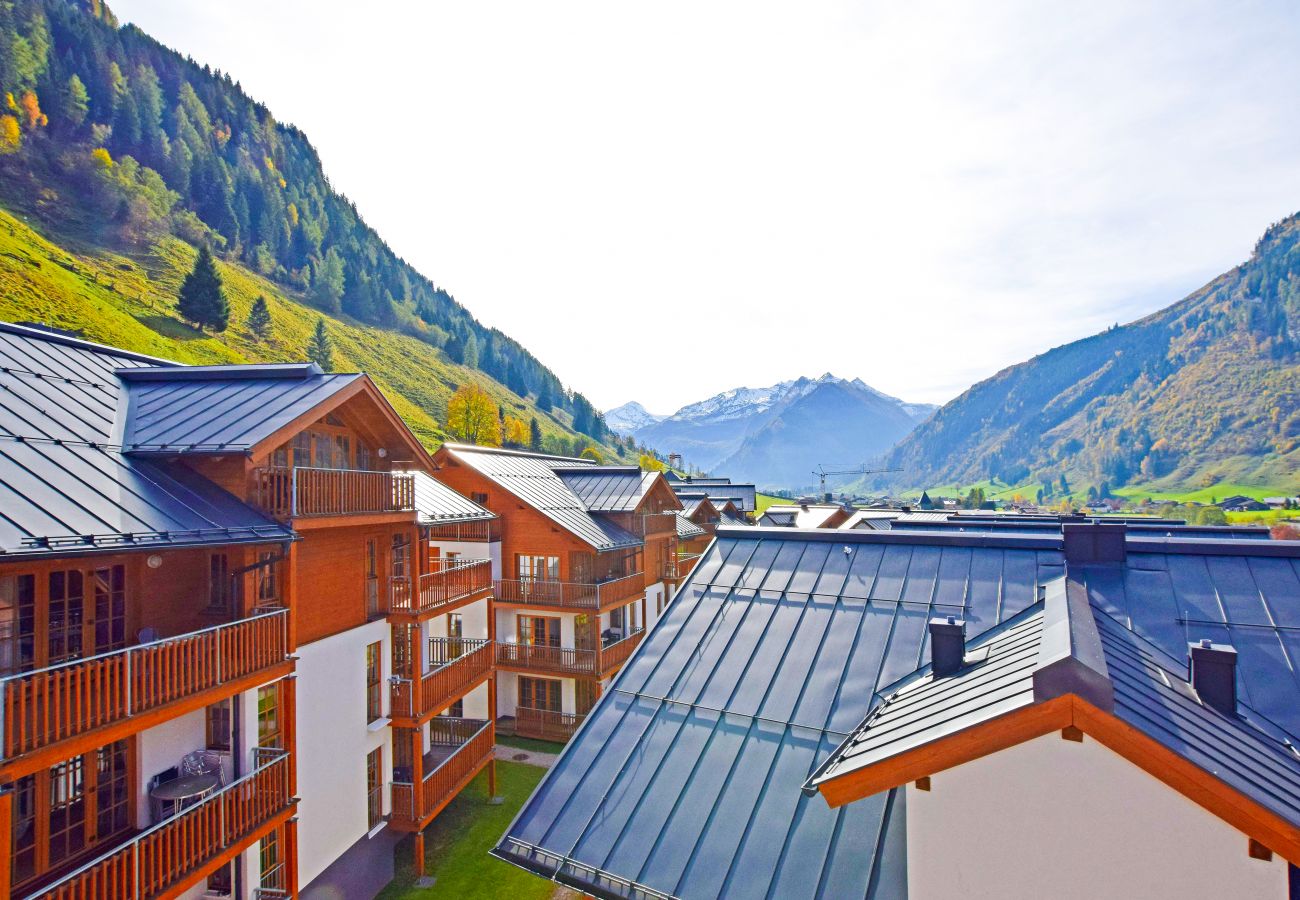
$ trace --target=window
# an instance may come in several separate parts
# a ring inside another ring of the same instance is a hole
[[[358,442],[355,449],[355,465],[357,469],[364,470],[371,470],[373,467],[373,461],[371,451],[369,447],[363,443]]]
[[[92,583],[94,598],[95,653],[126,647],[126,616],[125,565],[116,565],[94,569],[92,573]]]
[[[257,702],[257,718],[258,746],[265,748],[281,748],[280,691],[279,681],[258,689]]]
[[[228,609],[230,579],[228,558],[226,554],[218,553],[212,553],[209,560],[209,578],[208,583],[209,607],[213,609]]]
[[[307,467],[311,466],[311,436],[309,432],[303,431],[293,437],[291,449],[292,464],[296,466]]]
[[[366,706],[367,722],[372,722],[382,718],[381,666],[382,648],[382,642],[375,642],[366,647],[365,657],[366,669]]]
[[[10,674],[31,669],[35,660],[34,634],[35,620],[35,576],[30,574],[0,576],[0,674]]]
[[[279,599],[277,576],[277,554],[273,552],[263,552],[258,555],[258,567],[256,571],[257,589],[257,597],[259,605],[269,605],[277,603]]]
[[[517,619],[518,642],[523,645],[560,647],[560,619],[556,617],[528,616],[520,615]]]
[[[51,572],[49,576],[48,615],[48,664],[52,665],[67,660],[80,658],[83,654],[84,596],[84,578],[82,572],[75,570]]]
[[[205,711],[206,725],[206,745],[208,749],[229,751],[231,747],[232,723],[232,711],[231,700],[225,700],[208,706]]]
[[[483,492],[473,492],[471,495],[471,500],[476,503],[482,506],[487,506],[489,498],[487,493]]]
[[[349,468],[351,464],[350,441],[350,437],[339,435],[334,436],[333,459],[334,468],[343,469]]]
[[[446,717],[464,718],[464,700],[462,698],[455,701],[445,710],[440,714]]]
[[[523,707],[554,712],[561,712],[561,682],[553,679],[538,678],[519,676],[518,681],[519,694],[518,705]]]
[[[519,554],[517,558],[517,564],[518,576],[520,580],[540,580],[559,581],[559,558],[555,556],[547,556]]]
[[[378,555],[378,545],[376,540],[372,538],[366,541],[366,551],[365,567],[366,579],[365,583],[366,609],[368,618],[379,614],[378,572],[379,568]]]
[[[366,760],[367,772],[367,798],[368,820],[369,829],[373,830],[383,821],[382,808],[382,748],[377,748],[369,753]]]
[[[285,886],[284,871],[282,865],[280,834],[277,829],[267,834],[259,843],[259,855],[260,887],[266,889],[283,890]]]

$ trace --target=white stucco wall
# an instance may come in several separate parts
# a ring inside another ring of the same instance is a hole
[[[387,679],[391,671],[390,626],[381,620],[298,648],[297,725],[299,816],[299,885],[305,887],[349,847],[367,834],[366,757],[374,748],[383,747],[384,811],[388,810],[387,786],[391,783],[391,728],[369,729],[366,714],[365,646],[378,641],[382,643],[383,710],[387,715],[389,692]]]
[[[658,608],[661,605],[666,607],[667,597],[665,585],[662,581],[646,586],[645,615],[647,629],[651,628],[657,621],[660,615]]]
[[[488,614],[488,600],[484,599],[461,607],[452,612],[462,616],[463,638],[488,638],[487,618]],[[434,616],[423,624],[426,638],[441,638],[447,636],[447,614]]]
[[[200,709],[183,716],[169,720],[140,733],[137,748],[138,755],[140,795],[137,799],[137,822],[149,824],[153,822],[148,795],[150,781],[157,775],[168,768],[179,767],[182,757],[192,751],[204,749],[206,745],[206,722],[204,710]],[[226,778],[230,780],[231,772],[227,767]]]
[[[932,776],[930,792],[906,787],[909,900],[948,900],[953,897],[1007,900],[1137,898],[1144,900],[1194,900],[1230,897],[1286,900],[1287,865],[1278,855],[1269,863],[1248,856],[1248,837],[1092,739],[1070,742],[1054,733]]]

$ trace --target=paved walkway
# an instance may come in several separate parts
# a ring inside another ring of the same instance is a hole
[[[544,753],[524,750],[516,747],[497,744],[494,749],[495,758],[499,760],[515,762],[547,768],[552,767],[558,758],[557,754]]]

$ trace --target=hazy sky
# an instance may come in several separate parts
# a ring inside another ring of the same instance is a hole
[[[942,402],[999,369],[1062,343],[1157,310],[1244,258],[1266,225],[1300,208],[1300,7],[1288,2],[1058,2],[663,3],[325,2],[321,0],[113,0],[114,11],[180,51],[230,73],[281,120],[302,127],[318,149],[330,178],[399,254],[451,292],[483,322],[503,328],[601,407],[636,399],[661,413],[722,390],[832,371],[910,400]]]

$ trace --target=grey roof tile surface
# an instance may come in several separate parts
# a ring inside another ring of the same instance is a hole
[[[413,470],[405,473],[414,477],[414,492],[415,506],[421,523],[428,524],[495,519],[496,515],[486,508],[478,504],[421,470]]]
[[[782,529],[723,530],[509,829],[496,853],[575,885],[599,883],[606,894],[621,896],[836,898],[905,896],[903,797],[895,791],[835,810],[801,792],[801,783],[870,710],[876,689],[914,670],[925,655],[925,621],[939,611],[964,610],[968,619],[993,624],[1034,604],[1038,584],[1061,576],[1060,552],[1026,543],[1009,549],[936,541],[926,546],[882,543],[874,534],[815,540]]]
[[[160,361],[22,327],[0,324],[0,554],[27,555],[127,547],[140,549],[183,544],[207,544],[288,540],[293,533],[200,477],[178,466],[163,467],[122,453],[116,436],[125,391],[116,373],[125,368],[157,365]]]

